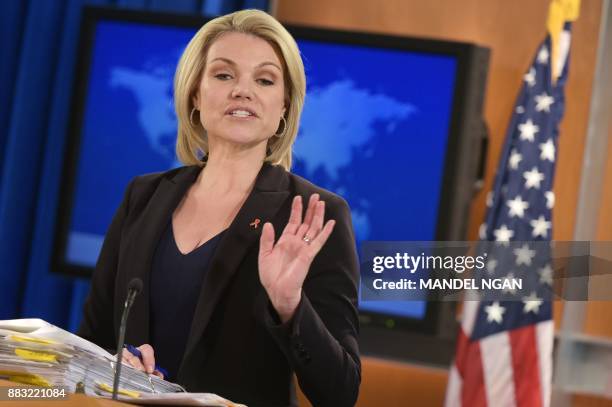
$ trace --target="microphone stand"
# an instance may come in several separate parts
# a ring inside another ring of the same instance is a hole
[[[142,281],[139,279],[133,279],[128,286],[128,294],[125,302],[120,325],[117,349],[115,372],[113,384],[113,390],[112,399],[117,400],[120,375],[121,371],[123,351],[125,340],[125,335],[127,319],[130,309],[137,295],[142,287]]]

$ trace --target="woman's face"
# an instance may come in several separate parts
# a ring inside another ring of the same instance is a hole
[[[284,99],[285,91],[282,64],[271,45],[259,37],[242,33],[230,32],[222,35],[209,47],[206,65],[193,103],[200,112],[200,119],[209,136],[209,145],[212,151],[216,143],[225,142],[251,147],[262,145],[264,150],[267,140],[278,130],[281,117],[285,112]]]

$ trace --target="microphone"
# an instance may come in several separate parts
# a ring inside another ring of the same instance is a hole
[[[117,400],[117,396],[122,363],[123,348],[125,341],[125,335],[127,319],[130,309],[133,304],[136,297],[141,291],[143,286],[143,281],[139,278],[133,278],[128,285],[128,292],[123,311],[119,331],[119,338],[117,347],[116,364],[113,385],[113,392],[112,399]]]

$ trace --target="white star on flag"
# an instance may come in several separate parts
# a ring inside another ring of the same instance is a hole
[[[542,160],[549,160],[550,162],[554,162],[555,156],[555,147],[553,142],[552,139],[548,139],[545,143],[541,143],[540,142],[539,147],[541,151],[540,158]]]
[[[524,79],[527,84],[531,87],[532,87],[535,85],[536,79],[536,73],[535,68],[531,67],[528,73],[524,75]]]
[[[547,191],[546,193],[545,191],[546,205],[548,209],[552,209],[554,207],[555,199],[555,195],[553,191]]]
[[[536,106],[535,108],[537,112],[543,111],[550,112],[550,107],[554,102],[554,98],[546,93],[546,92],[541,93],[543,94],[537,95],[535,96]]]
[[[506,225],[502,225],[499,229],[494,230],[494,234],[496,242],[505,243],[506,246],[514,235],[514,231],[507,228]]]
[[[493,273],[494,275],[498,262],[498,261],[494,259],[490,260],[489,260],[486,265],[487,272],[492,275]]]
[[[515,170],[518,169],[519,164],[522,160],[522,156],[518,151],[514,150],[513,150],[509,159],[509,164],[511,169]]]
[[[491,323],[491,322],[495,322],[501,324],[503,320],[503,315],[505,311],[504,307],[500,306],[499,302],[495,302],[491,305],[485,306],[484,309],[487,314],[487,321]]]
[[[544,64],[548,62],[549,54],[547,47],[543,46],[538,53],[537,58],[537,62],[543,64]]]
[[[532,259],[536,256],[536,251],[530,249],[528,244],[524,244],[521,248],[515,249],[513,251],[516,256],[516,265],[519,266],[523,264],[530,266],[532,262]]]
[[[526,122],[518,125],[518,128],[520,132],[520,139],[523,140],[527,140],[533,142],[535,134],[539,131],[539,126],[535,125],[531,119],[528,119]]]
[[[504,287],[502,290],[503,293],[507,293],[514,294],[516,293],[516,289],[514,288]],[[513,273],[511,272],[504,277],[505,282],[506,281],[512,283],[512,282],[515,278]],[[511,283],[510,286],[511,287],[512,287]]]
[[[542,299],[538,298],[535,292],[532,292],[529,296],[525,297],[523,297],[523,304],[524,302],[523,312],[526,313],[532,312],[536,314],[539,312],[539,308],[542,304]]]
[[[544,179],[544,174],[538,171],[537,167],[533,167],[531,171],[527,171],[523,173],[525,180],[525,186],[527,189],[534,188],[539,189],[541,181]]]
[[[540,236],[546,238],[548,233],[548,229],[550,229],[552,224],[544,218],[541,214],[538,219],[532,220],[531,219],[530,224],[533,227],[532,234],[533,238]]]
[[[542,283],[547,284],[552,286],[553,282],[553,270],[549,263],[545,267],[541,268],[538,272],[540,276],[540,283]]]
[[[522,200],[521,196],[517,195],[514,200],[507,200],[507,204],[509,208],[509,217],[513,217],[516,216],[523,219],[525,210],[529,207],[529,202]]]

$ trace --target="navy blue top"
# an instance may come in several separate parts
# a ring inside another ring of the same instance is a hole
[[[203,282],[218,243],[226,231],[222,232],[187,254],[182,254],[178,248],[175,240],[171,220],[164,231],[154,254],[150,283],[150,310],[151,344],[154,350],[156,364],[168,371],[167,380],[175,380],[183,357],[195,310]]]

